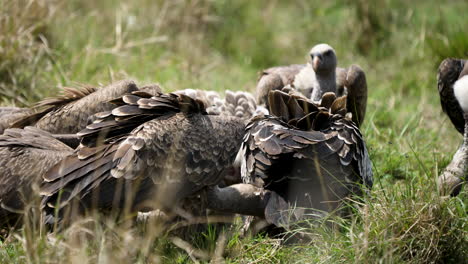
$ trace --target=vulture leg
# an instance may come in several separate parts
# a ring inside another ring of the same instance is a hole
[[[223,212],[265,217],[265,210],[272,197],[277,196],[277,194],[268,190],[263,189],[250,184],[237,184],[222,188],[216,186],[211,188],[206,192],[206,196],[208,203],[208,208]]]
[[[468,172],[468,114],[466,113],[464,114],[465,122],[465,126],[464,139],[463,143],[457,151],[454,156],[452,160],[439,177],[438,182],[438,186],[440,194],[445,196],[446,195],[455,196],[459,194],[462,188],[467,176]]]

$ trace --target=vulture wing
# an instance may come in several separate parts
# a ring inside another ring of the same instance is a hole
[[[290,97],[282,92],[270,92],[271,113],[282,118],[269,116],[255,118],[247,125],[246,131],[238,158],[241,162],[241,172],[244,182],[263,186],[280,194],[288,201],[299,206],[329,211],[337,206],[336,202],[353,192],[358,191],[354,187],[356,183],[363,183],[370,187],[372,186],[372,175],[371,164],[362,135],[352,121],[342,117],[346,104],[346,97],[335,98],[331,93],[325,94],[322,100],[322,105],[318,106],[314,105],[305,99]]]
[[[268,106],[268,95],[269,91],[276,90],[281,90],[284,86],[293,84],[296,76],[300,71],[306,67],[306,64],[292,64],[294,65],[273,67],[262,71],[258,80],[256,90],[256,97],[258,104]]]
[[[438,87],[442,109],[449,117],[452,123],[458,131],[462,134],[464,133],[464,126],[465,122],[463,116],[463,112],[459,104],[454,95],[453,86],[456,81],[463,76],[468,73],[468,66],[466,60],[458,59],[448,58],[442,61],[438,69],[438,73],[437,77]]]
[[[347,91],[347,111],[352,113],[352,121],[359,126],[361,125],[365,117],[366,112],[367,100],[367,93],[368,95],[366,77],[364,71],[357,65],[351,65],[347,70],[346,77],[344,85]]]
[[[107,102],[124,94],[138,89],[132,81],[121,81],[99,89],[93,87],[71,88],[64,88],[63,94],[57,97],[48,98],[35,105],[33,113],[15,122],[12,126],[18,128],[30,125],[33,125],[43,130],[56,134],[64,133],[65,134],[78,132],[87,125],[89,117],[98,112],[110,110],[116,106]]]
[[[112,102],[121,105],[110,112],[100,113],[99,118],[78,134],[83,137],[82,146],[77,152],[52,168],[44,177],[45,182],[42,187],[43,206],[63,208],[74,198],[78,198],[85,208],[95,206],[99,208],[121,208],[127,205],[133,210],[151,207],[169,209],[178,201],[208,185],[217,184],[221,178],[223,170],[231,164],[238,149],[243,133],[244,125],[240,120],[206,115],[203,103],[188,96],[172,94],[159,94],[152,96],[143,92],[134,92]]]

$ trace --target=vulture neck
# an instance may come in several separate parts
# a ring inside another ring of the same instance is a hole
[[[314,88],[312,92],[311,99],[315,102],[319,102],[321,99],[323,94],[327,92],[332,92],[336,93],[336,76],[335,69],[331,70],[333,71],[327,72],[316,72],[316,82],[317,82],[315,87],[318,87],[318,89]]]

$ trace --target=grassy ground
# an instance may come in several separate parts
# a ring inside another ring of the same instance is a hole
[[[316,43],[327,42],[337,50],[340,65],[358,64],[366,71],[369,88],[368,112],[362,128],[374,166],[375,187],[352,219],[332,219],[342,227],[331,231],[327,225],[309,228],[314,238],[310,244],[299,246],[281,246],[277,240],[262,236],[239,238],[234,230],[225,233],[227,242],[223,250],[228,263],[342,263],[460,263],[468,258],[467,189],[457,198],[443,200],[437,195],[435,180],[461,142],[461,138],[441,111],[436,86],[436,68],[444,57],[468,57],[468,23],[465,12],[468,8],[467,1],[405,1],[401,0],[357,1],[267,1],[184,0],[166,1],[92,1],[0,0],[0,104],[24,106],[56,93],[59,87],[78,83],[107,84],[115,80],[130,78],[141,84],[160,82],[167,91],[188,88],[218,90],[253,90],[259,69],[275,65],[305,62],[308,49]],[[74,262],[91,263],[98,261],[186,263],[193,261],[185,251],[175,246],[172,238],[158,231],[124,227],[110,223],[81,222],[69,229],[54,235],[46,235],[32,216],[28,224],[0,244],[0,263]],[[220,230],[213,227],[192,239],[191,244],[202,251],[197,257],[203,261],[203,253],[213,254]]]

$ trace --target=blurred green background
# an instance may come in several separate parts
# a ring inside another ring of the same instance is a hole
[[[81,84],[104,85],[116,80],[130,78],[141,84],[159,82],[166,91],[190,88],[223,91],[227,89],[254,91],[258,73],[261,69],[277,65],[306,62],[309,49],[317,43],[328,43],[336,49],[339,66],[360,65],[366,72],[369,90],[368,112],[362,128],[374,166],[376,182],[370,202],[381,206],[369,208],[370,214],[360,216],[356,229],[364,232],[373,247],[364,248],[362,239],[345,232],[341,237],[332,238],[343,243],[313,250],[337,261],[345,259],[385,259],[391,263],[396,260],[414,258],[415,263],[444,260],[446,256],[455,256],[467,240],[466,187],[458,203],[440,207],[437,201],[435,180],[462,140],[440,108],[436,79],[437,67],[444,57],[468,57],[468,1],[464,0],[391,0],[291,1],[213,0],[132,1],[90,0],[49,1],[43,0],[0,0],[0,104],[26,106],[48,96],[56,94],[60,87]],[[293,251],[277,257],[287,259]],[[424,219],[444,219],[433,223]],[[432,239],[435,233],[440,235],[435,243]],[[427,204],[436,206],[439,211],[435,211]]]
[[[249,1],[199,0],[149,1],[84,1],[25,0],[11,1],[1,0],[0,27],[0,90],[3,102],[26,104],[55,93],[57,87],[71,85],[75,82],[93,84],[110,82],[116,79],[133,78],[141,82],[161,82],[169,91],[189,87],[214,90],[243,89],[253,91],[258,70],[275,65],[305,62],[307,51],[315,44],[325,42],[333,46],[338,53],[340,65],[359,64],[366,70],[371,90],[371,98],[375,98],[381,90],[391,90],[391,94],[405,94],[419,96],[426,90],[433,90],[435,69],[442,58],[449,56],[463,57],[468,55],[467,19],[462,15],[468,7],[467,1],[406,1],[402,0],[352,1]]]

